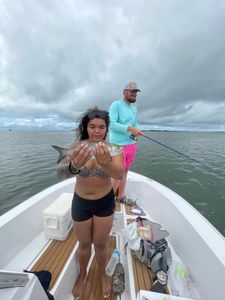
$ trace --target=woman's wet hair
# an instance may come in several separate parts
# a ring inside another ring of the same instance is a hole
[[[104,110],[99,110],[97,106],[93,107],[95,108],[91,108],[81,115],[78,122],[78,126],[75,132],[77,140],[81,141],[89,138],[87,129],[89,121],[94,119],[97,118],[104,120],[106,124],[106,134],[104,138],[105,139],[107,135],[109,124],[109,115],[108,111]]]

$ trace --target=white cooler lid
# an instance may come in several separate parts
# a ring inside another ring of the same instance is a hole
[[[45,216],[54,216],[63,217],[67,215],[71,208],[73,195],[72,193],[62,193],[55,201],[46,208],[44,209],[43,214]]]

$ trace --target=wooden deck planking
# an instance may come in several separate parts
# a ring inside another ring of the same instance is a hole
[[[135,287],[136,293],[138,293],[140,289],[146,290],[150,290],[152,286],[152,277],[151,270],[150,270],[142,263],[133,257],[133,254],[132,256],[132,263],[134,271]]]
[[[116,212],[120,212],[121,210],[121,204],[119,202],[115,201],[115,208]]]
[[[132,261],[133,271],[134,281],[136,294],[140,289],[139,288],[139,284],[137,271],[135,261],[134,263],[134,259],[132,253],[131,252]]]
[[[61,241],[53,240],[46,250],[41,256],[31,269],[30,271],[35,272],[33,271],[47,270],[51,272],[52,276],[52,277],[50,285],[50,290],[54,285],[66,262],[74,247],[77,240],[77,238],[72,228],[70,232],[70,233],[65,241]]]
[[[84,285],[82,293],[80,297],[80,300],[87,300],[85,299],[94,300],[98,300],[103,299],[101,290],[101,286],[99,270],[97,263],[96,258],[94,257],[88,273],[86,281]],[[109,239],[108,246],[109,244],[108,251],[108,257],[109,259],[111,255],[114,248],[116,248],[116,237],[114,236],[110,236]],[[111,296],[106,299],[112,300],[116,300],[116,296],[112,293],[111,292]]]
[[[152,272],[147,268],[146,268],[144,264],[142,264],[142,269],[144,280],[144,284],[146,288],[146,290],[150,290],[150,289],[152,286],[152,280],[153,282],[152,278],[153,280],[152,276]]]
[[[63,266],[64,266],[71,252],[74,247],[75,243],[74,245],[74,242],[72,238],[69,244],[68,242],[68,245],[64,251],[66,252],[61,251],[60,255],[59,256],[59,260],[61,256],[61,261],[63,262]],[[57,274],[59,274],[62,268],[60,265],[61,264],[56,263],[56,259],[52,266],[53,267],[53,271],[52,275],[55,277],[57,277]]]

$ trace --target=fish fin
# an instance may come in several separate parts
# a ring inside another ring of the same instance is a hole
[[[59,152],[59,156],[57,162],[58,163],[59,163],[67,156],[66,151],[69,150],[55,145],[51,145],[55,150]]]

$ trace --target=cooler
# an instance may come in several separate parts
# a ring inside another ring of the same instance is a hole
[[[70,230],[72,226],[71,207],[73,195],[72,193],[63,193],[52,203],[47,207],[44,209],[43,213],[44,229],[46,238],[58,240],[62,240],[62,241],[66,239]]]

